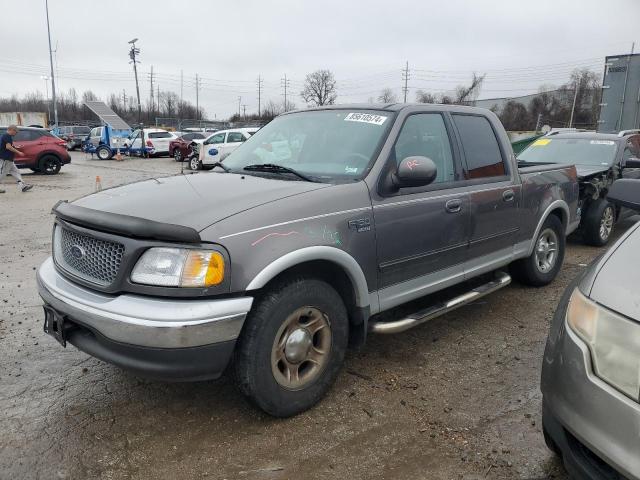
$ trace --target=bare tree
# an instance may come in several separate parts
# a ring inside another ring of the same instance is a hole
[[[420,103],[426,103],[431,104],[438,103],[435,95],[431,93],[421,90],[417,90],[416,93],[416,101]]]
[[[306,76],[304,88],[300,94],[303,99],[307,104],[311,104],[316,106],[329,105],[333,104],[337,98],[336,87],[336,82],[333,73],[328,70],[318,70]]]
[[[397,97],[394,93],[392,89],[387,87],[383,89],[378,97],[378,101],[381,103],[393,103],[397,102]]]
[[[482,84],[485,78],[486,74],[478,76],[474,71],[471,82],[468,86],[459,86],[456,88],[455,99],[454,103],[459,104],[468,104],[472,102],[476,99],[479,94]]]

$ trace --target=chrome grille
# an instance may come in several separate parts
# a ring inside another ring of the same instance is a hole
[[[59,266],[71,273],[85,280],[105,286],[110,285],[115,279],[120,268],[125,248],[121,243],[107,241],[78,233],[60,226],[56,226],[54,236],[54,257]]]

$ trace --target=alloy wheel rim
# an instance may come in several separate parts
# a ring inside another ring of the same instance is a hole
[[[176,150],[174,154],[174,159],[175,157],[176,161],[180,161],[182,157],[181,152],[178,150]]]
[[[603,213],[601,220],[600,225],[599,233],[602,240],[607,240],[609,237],[613,228],[614,218],[613,207],[607,207]]]
[[[296,310],[289,315],[280,327],[275,337],[271,354],[271,361],[272,373],[277,383],[288,390],[298,390],[304,388],[315,380],[324,370],[329,361],[331,349],[332,335],[328,316],[315,307],[305,306]]]
[[[536,257],[536,266],[541,273],[548,273],[555,265],[557,258],[558,242],[558,238],[554,230],[547,228],[540,235],[537,240],[535,249]]]
[[[198,168],[198,161],[196,159],[192,159],[190,163],[191,165],[191,169],[193,170],[197,170]]]

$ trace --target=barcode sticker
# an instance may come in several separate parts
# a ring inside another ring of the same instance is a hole
[[[344,120],[347,121],[359,122],[373,124],[377,125],[381,125],[385,122],[388,117],[374,114],[362,113],[352,112],[347,115]]]

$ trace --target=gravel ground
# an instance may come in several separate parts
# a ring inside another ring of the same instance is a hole
[[[49,255],[52,220],[50,209],[60,199],[73,199],[93,191],[98,174],[104,187],[180,172],[179,164],[170,159],[127,159],[122,163],[94,160],[75,152],[72,161],[58,176],[24,175],[36,188],[24,195],[9,183],[0,198],[3,213],[0,228],[0,478],[100,478],[331,479],[567,479],[563,468],[544,446],[541,429],[540,367],[549,321],[564,288],[601,250],[570,242],[564,266],[557,280],[547,288],[533,289],[514,284],[484,299],[408,332],[393,336],[372,336],[363,350],[349,353],[344,370],[331,392],[317,407],[292,419],[276,420],[257,411],[246,402],[229,379],[189,384],[170,384],[143,380],[81,353],[71,346],[65,350],[42,332],[42,312],[35,282],[35,268]]]

